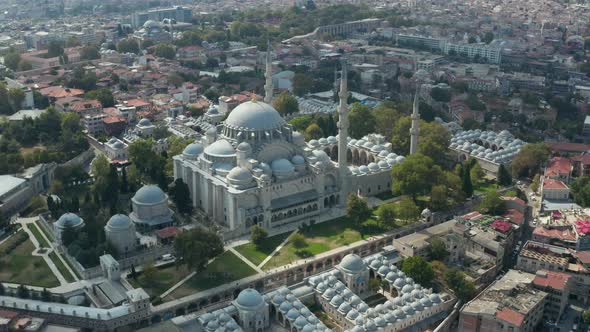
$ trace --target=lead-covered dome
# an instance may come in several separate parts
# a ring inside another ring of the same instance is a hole
[[[347,254],[342,260],[339,265],[339,267],[343,270],[350,273],[358,273],[366,269],[366,265],[360,256],[359,256],[355,254]]]
[[[259,292],[252,288],[248,288],[240,292],[235,302],[241,309],[249,310],[254,310],[258,308],[263,304],[264,304],[264,300]]]
[[[83,220],[77,215],[73,213],[65,213],[57,220],[57,224],[58,228],[74,227],[73,228],[80,226],[83,222]]]
[[[284,120],[276,110],[270,105],[266,103],[258,101],[251,101],[240,104],[230,113],[225,122],[226,127],[251,131],[270,130],[280,128],[286,124]]]
[[[210,156],[217,157],[227,157],[235,155],[235,151],[233,147],[227,140],[222,139],[217,141],[216,141],[210,145],[205,148],[205,153]]]
[[[133,197],[133,201],[138,204],[150,205],[162,203],[163,201],[167,200],[166,194],[157,186],[153,185],[146,185],[139,189]]]
[[[124,230],[128,229],[131,225],[132,222],[128,216],[121,214],[117,214],[112,216],[109,220],[107,224],[107,228],[115,230]]]
[[[190,158],[191,157],[193,158],[198,156],[202,153],[204,149],[202,145],[200,144],[195,142],[188,145],[183,151],[183,155]]]

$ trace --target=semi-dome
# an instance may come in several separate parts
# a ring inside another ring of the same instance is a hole
[[[259,292],[252,288],[248,288],[240,292],[235,302],[238,305],[243,309],[255,309],[264,303],[264,299],[262,297]]]
[[[301,165],[305,163],[305,159],[300,155],[295,155],[291,160],[291,162],[295,165]]]
[[[123,149],[125,147],[123,143],[120,141],[116,141],[113,145],[112,143],[112,147],[116,149]]]
[[[339,267],[347,272],[352,273],[358,273],[366,269],[366,265],[360,256],[359,256],[355,254],[347,254],[342,260],[339,265]]]
[[[293,172],[294,170],[293,164],[288,160],[286,159],[283,158],[272,161],[271,166],[272,171],[275,173],[281,173],[281,174]]]
[[[112,216],[109,220],[107,224],[107,227],[111,229],[118,229],[125,230],[129,228],[132,224],[132,223],[130,219],[127,215],[121,214],[117,214]]]
[[[235,151],[233,147],[228,141],[224,139],[220,139],[208,146],[204,150],[206,154],[215,157],[229,157],[235,155]]]
[[[195,157],[201,154],[204,150],[203,146],[199,143],[197,143],[196,142],[188,145],[183,151],[183,155],[189,157]]]
[[[73,213],[64,213],[57,221],[57,225],[59,228],[72,227],[76,227],[82,224],[83,220],[77,215]]]
[[[248,170],[238,166],[232,169],[226,176],[228,180],[233,183],[233,182],[238,183],[245,183],[249,182],[253,179],[252,175]]]
[[[166,195],[158,186],[154,185],[145,185],[137,191],[133,197],[133,201],[139,204],[145,204],[147,205],[160,203],[166,200]]]
[[[237,151],[246,152],[250,152],[252,149],[250,144],[246,142],[241,142],[243,143],[238,144],[237,149]]]
[[[225,126],[238,129],[254,131],[276,129],[280,128],[286,124],[284,120],[276,110],[270,105],[266,103],[258,101],[250,101],[241,104],[238,106],[230,113],[225,122]]]
[[[313,152],[312,150],[312,155],[319,161],[325,162],[329,162],[330,160],[330,158],[325,151],[321,150],[314,150]]]

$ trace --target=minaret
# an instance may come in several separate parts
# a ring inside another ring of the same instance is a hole
[[[338,164],[340,177],[340,181],[343,188],[349,182],[345,179],[348,174],[347,156],[348,134],[349,123],[348,114],[348,105],[347,101],[348,99],[347,76],[347,67],[346,60],[342,60],[342,72],[340,84],[338,113],[339,115],[338,127],[339,131],[338,152]]]
[[[410,154],[416,154],[418,146],[419,130],[419,123],[420,119],[419,110],[419,95],[421,87],[420,85],[416,92],[413,105],[413,112],[411,116],[412,122],[410,132],[411,137],[410,148]]]
[[[273,92],[274,86],[273,88],[272,71],[272,62],[271,45],[269,40],[267,47],[266,62],[266,69],[265,76],[266,80],[264,88],[265,89],[265,93],[264,102],[269,104],[272,102],[273,98]]]

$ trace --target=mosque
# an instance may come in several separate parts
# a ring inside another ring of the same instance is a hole
[[[228,116],[224,122],[211,126],[202,138],[187,146],[183,153],[174,157],[174,178],[181,179],[188,185],[194,207],[202,210],[214,221],[222,227],[226,238],[232,238],[248,234],[252,225],[260,225],[270,230],[306,223],[310,224],[323,221],[321,217],[335,207],[345,207],[348,193],[370,196],[391,190],[391,167],[405,159],[391,152],[391,145],[382,135],[372,134],[357,140],[348,136],[349,119],[347,80],[347,68],[343,63],[340,86],[338,135],[305,142],[302,134],[294,130],[271,105],[273,91],[271,57],[270,50],[267,55],[265,94],[264,101],[253,100],[237,106]]]

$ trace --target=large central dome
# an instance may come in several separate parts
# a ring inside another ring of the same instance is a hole
[[[286,123],[279,113],[270,105],[266,103],[258,101],[251,101],[240,104],[230,113],[225,122],[225,126],[229,128],[254,131],[278,129],[285,125]]]

